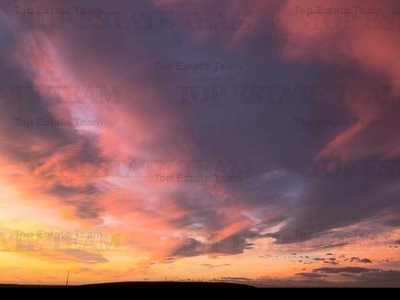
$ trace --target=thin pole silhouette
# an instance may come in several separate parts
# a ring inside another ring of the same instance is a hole
[[[70,271],[68,270],[66,282],[66,286],[68,286],[69,277]]]

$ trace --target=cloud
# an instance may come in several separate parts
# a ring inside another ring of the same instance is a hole
[[[361,259],[357,257],[352,257],[348,260],[351,262],[369,263],[373,263],[372,262],[370,259],[366,258]]]
[[[197,240],[192,238],[188,238],[185,242],[177,247],[172,253],[172,255],[179,256],[184,256],[188,257],[193,256],[208,254],[213,255],[235,255],[243,253],[246,250],[252,249],[255,243],[248,242],[248,240],[255,239],[263,237],[263,236],[254,232],[244,231],[236,234],[230,235],[227,237],[215,242],[210,241],[206,242],[201,242]]]
[[[37,250],[33,251],[22,251],[18,252],[18,255],[21,255],[21,258],[27,257],[31,259],[34,259],[40,262],[44,262],[44,261],[58,264],[61,266],[75,264],[89,264],[93,265],[98,264],[104,264],[110,261],[102,255],[104,254],[97,252],[93,252],[85,250],[79,249],[63,249],[59,251],[50,250],[46,249],[40,249],[40,251]],[[79,272],[88,272],[92,270],[84,267],[80,267],[76,269],[81,271]]]
[[[64,250],[63,252],[69,256],[73,257],[85,263],[95,264],[96,263],[103,263],[109,261],[100,254],[83,250],[73,249],[70,250]]]
[[[234,74],[233,77],[222,75],[215,79],[203,72],[193,76],[166,77],[154,68],[154,62],[178,59],[175,53],[189,53],[191,49],[197,52],[184,58],[189,61],[206,56],[184,39],[179,49],[159,32],[132,30],[130,38],[126,40],[125,31],[100,31],[99,36],[84,33],[74,27],[55,36],[39,30],[32,32],[27,42],[16,44],[22,54],[15,59],[22,67],[16,70],[33,75],[26,80],[36,86],[62,83],[79,82],[83,85],[100,85],[107,86],[118,84],[123,87],[125,99],[118,105],[99,105],[85,109],[88,113],[100,116],[107,125],[103,130],[97,130],[93,135],[58,127],[50,137],[45,138],[46,143],[52,140],[60,141],[52,148],[60,154],[60,144],[73,153],[58,157],[53,153],[39,157],[44,163],[53,158],[60,163],[82,158],[90,164],[90,157],[95,160],[106,158],[109,153],[116,153],[116,159],[124,158],[127,153],[144,154],[159,160],[162,152],[173,158],[181,156],[192,158],[250,157],[257,159],[253,180],[234,187],[203,187],[187,193],[186,184],[176,184],[176,195],[168,196],[171,205],[156,203],[157,209],[176,210],[175,216],[167,220],[170,226],[184,230],[202,225],[205,235],[214,235],[239,221],[243,223],[242,227],[230,232],[232,236],[241,230],[251,228],[254,224],[241,212],[258,210],[263,213],[257,222],[267,227],[286,220],[301,220],[305,215],[295,216],[297,209],[285,211],[286,204],[294,201],[292,194],[287,192],[287,186],[295,190],[303,185],[302,175],[307,161],[311,160],[325,144],[322,135],[297,159],[292,158],[298,141],[288,136],[302,136],[309,141],[316,136],[313,132],[300,131],[281,119],[281,115],[295,116],[299,113],[309,114],[307,106],[298,108],[278,106],[263,111],[256,106],[249,106],[244,109],[233,106],[213,108],[212,119],[208,119],[209,109],[199,106],[186,110],[176,104],[176,95],[170,91],[179,82],[187,84],[216,82],[221,85],[227,85],[237,81],[254,84],[254,78],[265,78],[266,83],[275,84],[273,74],[264,69],[256,72]],[[211,47],[217,42],[217,47],[209,55],[218,60],[230,59],[239,61],[244,60],[249,69],[259,64],[264,58],[247,54],[243,56],[235,47],[241,48],[238,41],[245,40],[255,43],[259,36],[268,32],[271,42],[257,45],[270,52],[279,39],[271,31],[274,27],[264,27],[264,17],[268,15],[269,23],[274,21],[273,15],[284,13],[285,5],[273,1],[268,3],[259,1],[249,4],[239,1],[233,7],[239,11],[252,10],[253,29],[249,30],[213,31],[193,33],[203,45]],[[59,198],[74,198],[63,200],[63,205],[72,206],[70,213],[83,220],[101,221],[108,208],[101,203],[78,200],[74,197],[94,186],[102,186],[102,179],[82,180],[73,186],[63,186],[62,179],[55,175],[54,182],[48,182],[50,195]],[[226,3],[214,7],[210,2],[186,4],[155,1],[151,4],[137,4],[136,10],[147,10],[156,13],[171,9],[200,11],[204,9],[224,12],[233,8]],[[304,77],[305,69],[287,62],[287,58],[277,58],[276,66],[285,66],[291,76],[278,76],[286,79],[278,85],[293,85],[319,81],[318,76]],[[74,105],[55,105],[51,107],[39,102],[51,117],[76,113]],[[228,236],[224,242],[210,247],[229,248],[222,252],[236,254],[251,246],[237,240],[237,246],[229,245]],[[315,222],[308,227],[323,227],[329,229],[342,216],[338,214],[330,220],[304,217]],[[345,190],[341,182],[328,187],[322,183],[316,182],[304,190]],[[239,133],[240,138],[256,141],[253,149],[243,146],[233,147]],[[191,199],[207,198],[216,206],[211,209]],[[120,65],[135,65],[136,71],[115,72]],[[270,124],[275,124],[267,136],[257,130]],[[114,9],[124,11],[131,11],[132,7],[126,3],[122,3]],[[40,51],[26,52],[33,45],[50,55],[41,55]],[[154,189],[153,183],[145,180],[141,188]],[[278,171],[279,176],[263,179],[262,175]],[[91,64],[101,62],[101,68],[89,72]],[[168,132],[174,132],[175,143],[168,142]],[[114,40],[119,47],[112,47],[103,40]],[[299,199],[296,203],[312,207],[306,200]],[[117,58],[112,61],[101,60],[111,54]],[[218,196],[223,194],[230,199],[229,205]],[[184,145],[192,138],[193,144],[188,151]],[[159,198],[165,198],[163,189],[158,187]],[[131,41],[139,38],[142,42],[133,47]],[[167,51],[160,51],[157,43],[163,43]],[[109,4],[101,3],[96,5],[109,10]],[[30,158],[37,155],[36,150],[26,154]],[[48,171],[53,164],[44,165],[42,171]],[[334,203],[340,194],[325,201]],[[243,123],[239,128],[233,127],[239,119]],[[49,99],[49,93],[42,92],[41,97]],[[107,189],[100,188],[100,195],[107,193]],[[175,31],[171,31],[175,39],[180,39]],[[348,212],[349,220],[357,212]],[[215,41],[215,35],[222,38],[220,43]],[[45,76],[34,70],[39,69],[44,70]],[[152,126],[155,120],[163,126]],[[294,135],[281,135],[290,130]],[[279,143],[270,143],[275,138],[279,139]],[[320,198],[317,192],[314,196],[305,198]],[[76,174],[71,173],[68,178],[74,178]],[[343,110],[339,109],[335,113],[340,114]],[[267,202],[271,209],[265,209]],[[45,129],[42,134],[50,134]],[[272,165],[266,161],[277,162]],[[238,210],[231,215],[236,206]],[[317,214],[319,208],[314,206]]]
[[[201,249],[204,245],[199,241],[195,239],[191,238],[186,242],[186,243],[180,246],[176,249],[173,251],[172,255],[177,256],[186,256],[184,257],[196,256],[200,254],[201,253]]]
[[[210,245],[209,252],[219,254],[238,254],[243,253],[244,250],[253,248],[254,244],[246,241],[249,238],[253,238],[258,235],[253,233],[247,232],[240,232],[242,233],[235,234],[230,236]]]
[[[338,273],[359,273],[370,272],[374,270],[372,269],[365,268],[359,267],[346,267],[334,268],[328,267],[324,267],[322,268],[318,268],[313,270],[313,272],[318,272],[331,274]]]
[[[299,276],[310,278],[322,278],[327,277],[327,276],[323,274],[313,273],[308,273],[304,272],[306,273],[297,273],[294,275]]]
[[[339,263],[331,261],[324,261],[325,264],[338,265]]]
[[[212,268],[216,268],[228,266],[232,265],[230,264],[222,264],[218,265],[206,264],[202,264],[202,266],[212,269]]]
[[[327,134],[326,143],[320,143],[320,150],[308,148],[304,153],[309,154],[312,167],[318,168],[327,160],[339,159],[343,165],[353,169],[345,182],[341,175],[336,176],[333,169],[322,174],[318,179],[311,181],[300,197],[298,214],[294,212],[289,221],[277,234],[277,243],[297,243],[300,239],[283,237],[289,237],[295,230],[320,231],[343,227],[372,217],[379,212],[391,215],[385,208],[390,207],[397,207],[394,188],[398,183],[398,177],[394,176],[367,178],[365,168],[374,158],[381,159],[388,157],[398,159],[398,140],[394,131],[398,126],[398,121],[394,116],[394,110],[377,95],[375,102],[368,105],[355,100],[353,92],[332,98],[332,102],[319,107],[321,117],[329,114],[324,108],[331,107],[333,115],[350,116],[365,120],[384,120],[385,125],[379,128],[369,128],[359,125],[318,131],[316,127],[312,127],[306,132],[315,134],[323,131]],[[355,80],[348,77],[340,79],[334,75],[335,80],[328,83],[337,86],[365,86],[364,91],[370,84],[396,86],[399,81],[399,74],[393,63],[398,60],[394,54],[399,49],[400,43],[394,27],[387,30],[366,30],[360,27],[371,22],[370,16],[358,14],[349,28],[337,24],[331,28],[326,28],[328,15],[311,16],[297,11],[295,7],[315,8],[321,4],[316,1],[305,1],[300,5],[294,1],[287,1],[281,7],[275,19],[276,25],[281,31],[284,41],[282,55],[291,61],[320,65],[328,75],[343,69],[348,74],[353,73]],[[383,11],[398,10],[398,5],[388,1],[377,6]],[[390,88],[387,102],[396,101],[397,95],[395,88]],[[379,40],[383,46],[380,50],[367,46],[375,43]],[[327,8],[340,4],[328,0],[322,7]],[[351,1],[355,5],[377,5],[369,2]],[[392,220],[388,225],[397,226],[396,211]],[[296,167],[292,164],[292,168],[301,174],[306,170]],[[310,111],[303,119],[314,120]],[[297,164],[301,165],[302,158],[298,158]],[[302,135],[308,135],[303,130]],[[345,6],[351,4],[343,2]],[[381,135],[385,131],[385,138]],[[380,15],[376,19],[384,17]]]
[[[396,30],[366,30],[358,28],[366,16],[359,14],[350,28],[312,28],[313,17],[296,12],[297,1],[286,1],[173,1],[134,2],[87,1],[88,6],[127,15],[136,12],[146,12],[173,27],[164,30],[129,28],[82,30],[81,16],[75,12],[67,29],[47,28],[27,28],[22,15],[17,13],[15,6],[26,7],[26,2],[3,3],[0,18],[0,57],[1,101],[0,119],[2,182],[10,187],[9,198],[17,200],[0,204],[15,209],[11,223],[18,228],[21,215],[29,224],[50,222],[54,228],[65,227],[92,228],[124,234],[124,253],[169,265],[182,258],[253,255],[261,239],[297,252],[335,249],[337,255],[366,236],[353,236],[352,227],[371,221],[368,231],[372,234],[381,229],[389,232],[400,226],[399,179],[392,164],[375,177],[365,175],[374,160],[398,160],[400,145],[398,134],[400,108],[381,101],[381,95],[372,95],[372,104],[358,101],[359,93],[351,90],[330,95],[324,87],[361,87],[361,94],[367,93],[370,86],[390,86],[385,93],[387,102],[397,102],[400,77],[398,61],[400,41]],[[180,13],[210,12],[211,19],[233,11],[239,13],[232,21],[235,28],[192,29]],[[118,87],[117,101],[100,103],[75,103],[77,95],[53,91],[61,86],[83,90],[107,91],[104,98],[109,99],[114,87]],[[367,122],[382,120],[382,126],[370,127],[359,123],[348,126],[302,126],[298,120],[358,119]],[[73,118],[98,119],[105,126],[37,126],[36,119],[57,120]],[[188,172],[187,162],[195,163],[194,172],[211,172],[214,180],[207,182],[180,182],[176,176]],[[397,10],[400,6],[394,2],[379,4],[357,0],[335,2],[328,0],[322,6],[368,6]],[[74,250],[62,256],[86,263],[108,263],[109,257]],[[308,280],[322,278],[324,272],[357,274],[360,269],[340,268],[320,268],[318,273],[297,273]],[[176,62],[188,63],[206,62],[212,67],[207,71],[178,71]],[[28,6],[81,6],[80,2],[33,0]],[[215,62],[241,64],[242,70],[233,72],[215,69]],[[324,94],[320,103],[293,103],[297,100],[312,99],[302,92],[318,93]],[[217,181],[214,173],[240,175],[237,182]],[[216,86],[223,94],[220,103],[210,102],[210,91]],[[21,103],[24,98],[11,87],[30,87],[23,91],[36,101]],[[306,0],[300,5],[310,8],[322,5],[317,0]],[[367,271],[392,281],[393,273]],[[183,104],[182,87],[191,87],[187,101]],[[157,63],[174,66],[171,71],[157,69]],[[372,263],[368,258],[355,258],[349,262]],[[314,258],[328,264],[338,264],[338,260]],[[168,173],[166,181],[160,179],[160,173]],[[113,26],[114,22],[104,22],[103,26]],[[36,123],[28,129],[27,120]],[[44,208],[51,210],[47,214],[40,212]],[[137,162],[140,168],[130,168]],[[50,254],[49,259],[60,260]]]
[[[324,260],[324,263],[327,264],[338,265],[339,263],[335,260],[337,259],[332,259],[328,260]]]
[[[251,281],[251,279],[250,278],[242,277],[221,277],[220,280],[238,281]],[[219,279],[220,278],[216,279],[219,280]]]
[[[360,277],[360,281],[366,286],[375,287],[399,287],[400,272],[396,270],[374,270],[374,271],[364,274]]]
[[[333,242],[334,243],[330,243],[321,245],[316,245],[311,248],[315,250],[324,249],[329,249],[337,247],[340,247],[352,244],[348,242],[341,242],[337,243]]]

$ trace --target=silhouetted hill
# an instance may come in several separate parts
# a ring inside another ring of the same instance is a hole
[[[114,283],[110,283],[92,284],[77,286],[80,288],[115,288],[152,289],[255,289],[255,287],[247,285],[230,283],[208,282],[118,282]]]
[[[110,283],[88,284],[84,285],[72,286],[64,287],[66,286],[46,285],[29,285],[7,284],[0,284],[0,288],[53,288],[76,289],[91,289],[114,288],[144,289],[156,290],[157,289],[237,289],[256,289],[255,287],[247,285],[241,284],[230,283],[210,282],[113,282],[115,283]]]

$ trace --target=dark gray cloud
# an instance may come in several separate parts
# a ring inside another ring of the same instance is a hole
[[[248,249],[252,249],[254,244],[246,240],[258,235],[247,232],[242,232],[228,237],[216,243],[211,244],[208,251],[211,253],[232,254],[232,255],[237,254],[243,253],[244,250]]]
[[[372,262],[370,259],[366,258],[361,259],[358,257],[352,257],[348,260],[351,262],[369,263],[373,263]]]
[[[171,220],[170,223],[178,228],[189,227],[194,225],[198,226],[200,225],[208,231],[212,232],[217,231],[227,225],[225,222],[225,217],[223,213],[219,212],[221,205],[216,197],[207,191],[201,191],[195,195],[190,197],[184,192],[180,191],[172,195],[171,200],[173,205],[186,212],[184,216]]]
[[[313,246],[313,249],[317,250],[320,249],[329,249],[327,248],[331,249],[332,248],[345,246],[350,244],[352,243],[346,242],[340,242],[336,243],[332,243],[328,244],[320,245]]]
[[[247,249],[253,249],[254,243],[248,241],[250,241],[258,238],[262,238],[264,236],[257,233],[248,231],[245,231],[229,236],[217,242],[211,243],[204,243],[192,238],[187,239],[171,253],[175,256],[187,256],[187,257],[205,254],[228,255],[234,255],[243,253]]]
[[[359,278],[360,281],[363,285],[373,287],[400,287],[400,271],[394,270],[375,270],[361,275]]]
[[[325,264],[337,265],[340,264],[334,261],[324,261]]]
[[[359,267],[338,267],[334,268],[328,267],[321,267],[323,268],[318,268],[313,270],[314,272],[318,272],[331,274],[338,273],[359,273],[370,272],[374,270],[372,269],[365,268]]]
[[[75,213],[78,218],[85,219],[96,220],[96,219],[101,222],[100,217],[101,213],[105,211],[104,207],[100,206],[97,202],[92,199],[85,199],[82,201],[75,201],[73,202],[75,207]]]
[[[361,259],[360,258],[359,262],[364,263],[371,263],[373,262],[369,259],[365,258]]]
[[[189,238],[185,243],[173,251],[172,255],[175,256],[182,256],[187,257],[196,256],[202,253],[202,248],[205,246],[201,242],[195,239],[191,238]]]
[[[246,283],[261,287],[399,287],[400,285],[399,277],[400,275],[399,271],[392,270],[370,269],[363,270],[361,272],[358,270],[353,270],[350,272],[334,272],[316,273],[314,269],[313,272],[303,272],[294,274],[299,278],[308,278],[303,280],[288,278],[276,279],[268,277],[252,280],[248,280]],[[351,279],[351,281],[347,280],[343,280],[338,282],[333,282],[328,280],[330,274],[339,274]],[[338,268],[327,268],[330,269],[340,269]]]
[[[303,272],[305,273],[297,273],[294,275],[299,276],[310,278],[322,278],[327,277],[327,275],[315,273],[309,273]]]

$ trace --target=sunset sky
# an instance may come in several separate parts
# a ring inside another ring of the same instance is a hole
[[[0,283],[64,284],[69,271],[69,284],[123,281],[213,281],[238,282],[258,286],[400,286],[400,5],[399,1],[341,0],[186,0],[96,0],[0,0]]]

